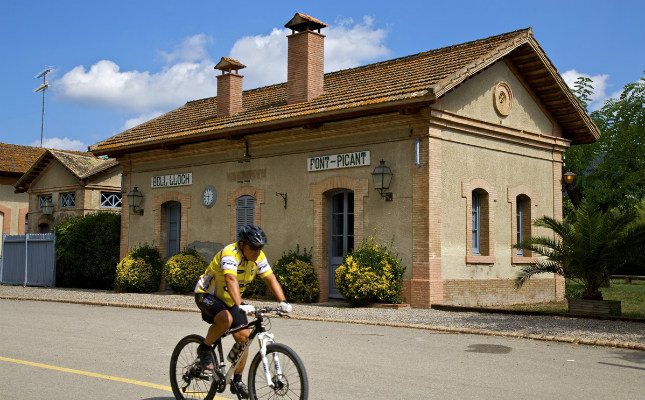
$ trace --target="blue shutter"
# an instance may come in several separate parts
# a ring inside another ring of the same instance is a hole
[[[237,199],[236,214],[236,238],[242,226],[249,224],[254,224],[254,215],[255,201],[254,197],[250,196],[242,196]]]

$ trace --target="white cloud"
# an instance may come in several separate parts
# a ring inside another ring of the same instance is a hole
[[[64,101],[123,111],[132,115],[141,114],[125,122],[126,129],[160,114],[159,110],[170,110],[192,100],[216,96],[217,90],[216,72],[212,69],[215,64],[208,53],[207,46],[213,39],[205,34],[198,34],[187,38],[171,52],[158,52],[167,64],[158,72],[132,70],[123,72],[116,62],[109,60],[102,60],[87,68],[80,64],[53,82],[52,89]],[[326,35],[325,44],[325,72],[357,66],[388,55],[390,51],[384,44],[387,34],[386,30],[375,28],[373,19],[365,16],[362,21],[357,23],[350,19],[340,21],[321,32]],[[248,66],[239,73],[244,75],[244,88],[248,89],[286,81],[287,65],[287,36],[291,30],[274,28],[269,34],[241,38],[233,44],[229,55]]]
[[[329,72],[347,68],[355,67],[376,59],[382,58],[390,54],[390,50],[384,44],[387,34],[386,30],[373,27],[374,23],[373,18],[365,16],[362,23],[356,23],[351,19],[340,20],[335,24],[321,31],[325,36],[325,72]],[[240,72],[244,77],[244,85],[245,89],[253,88],[287,81],[287,35],[291,34],[291,30],[274,28],[269,35],[246,36],[235,42],[229,55],[241,62],[248,67]]]
[[[78,140],[73,140],[66,137],[64,138],[44,138],[43,140],[42,147],[51,149],[62,150],[69,150],[87,152],[88,150],[88,145]],[[40,147],[40,141],[34,141],[29,145],[35,147]]]
[[[206,59],[209,57],[206,49],[206,45],[212,43],[213,38],[205,34],[198,34],[184,40],[181,45],[177,46],[173,52],[169,53],[162,51],[159,52],[168,64],[169,64],[177,60],[191,62]]]
[[[606,93],[608,86],[609,74],[603,74],[594,76],[580,72],[574,69],[573,70],[569,70],[563,73],[562,76],[566,84],[573,90],[575,90],[575,81],[580,77],[590,78],[592,80],[591,85],[593,88],[593,93],[590,97],[592,102],[589,106],[589,111],[593,111],[601,108],[604,103],[609,97]]]
[[[151,120],[163,114],[163,112],[159,111],[153,111],[153,112],[142,114],[136,117],[128,119],[121,128],[122,132],[138,125]]]

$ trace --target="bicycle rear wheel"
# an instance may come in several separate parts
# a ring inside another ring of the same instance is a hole
[[[250,366],[248,378],[248,385],[251,400],[275,399],[279,399],[283,398],[304,400],[308,398],[308,381],[306,371],[304,365],[298,355],[289,347],[282,344],[275,343],[267,346],[267,355],[268,367],[271,381],[274,387],[268,386],[261,355],[259,351],[255,356]],[[279,368],[281,373],[277,373]]]
[[[189,335],[180,340],[172,353],[170,365],[170,380],[172,389],[176,399],[181,400],[201,399],[210,400],[215,396],[217,385],[212,385],[211,372],[206,372],[202,369],[197,352],[198,346],[203,342],[204,338],[198,335]]]

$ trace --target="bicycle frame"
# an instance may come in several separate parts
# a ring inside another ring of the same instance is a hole
[[[267,350],[268,345],[275,342],[273,333],[267,332],[264,323],[264,313],[274,310],[269,307],[256,310],[256,319],[238,327],[227,330],[215,343],[213,347],[217,347],[220,361],[219,368],[222,375],[225,376],[225,382],[229,382],[233,375],[235,370],[239,365],[249,350],[251,342],[257,337],[259,343],[261,356],[268,387],[274,388],[275,384],[271,381],[271,376],[268,365]],[[245,329],[251,330],[247,340],[242,346],[242,350],[231,364],[230,368],[227,373],[223,350],[222,339],[227,336]],[[274,364],[279,377],[282,373],[278,358],[276,357]]]

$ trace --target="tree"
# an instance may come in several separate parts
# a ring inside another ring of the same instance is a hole
[[[633,249],[642,248],[645,242],[645,219],[637,217],[637,212],[634,208],[623,211],[616,209],[606,211],[600,210],[592,201],[584,200],[571,218],[562,221],[546,216],[537,219],[534,225],[551,229],[556,235],[531,237],[516,245],[515,248],[533,252],[541,256],[536,263],[523,266],[516,279],[516,284],[519,288],[529,279],[536,275],[544,273],[554,273],[583,285],[582,299],[602,299],[600,288],[612,274],[636,255]]]
[[[601,109],[591,113],[591,117],[601,132],[601,138],[593,144],[570,147],[565,154],[565,169],[570,170],[576,174],[575,190],[579,190],[583,198],[591,200],[605,211],[615,206],[624,209],[632,208],[645,199],[645,128],[645,76],[637,82],[626,85],[618,99],[608,99]],[[593,89],[590,78],[580,78],[576,82],[574,91],[583,106],[588,106]]]

